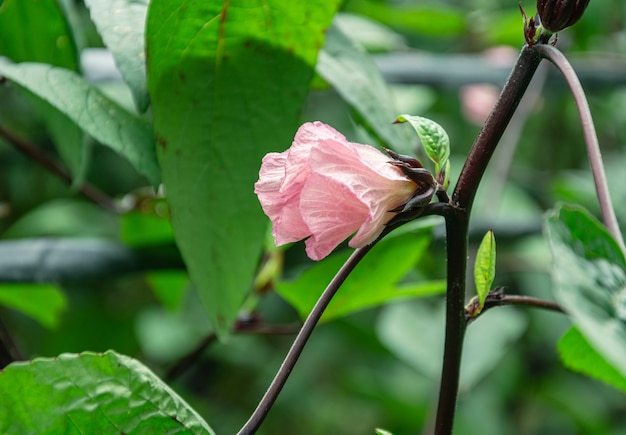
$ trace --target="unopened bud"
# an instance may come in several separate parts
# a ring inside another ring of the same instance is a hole
[[[537,9],[543,28],[554,33],[558,32],[576,23],[582,16],[589,3],[589,0],[537,0]]]

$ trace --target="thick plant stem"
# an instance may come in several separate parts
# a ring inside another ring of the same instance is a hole
[[[468,216],[462,209],[457,209],[456,213],[452,213],[446,217],[447,247],[447,279],[445,339],[443,365],[435,429],[435,434],[452,434],[458,389],[464,335],[467,323],[464,310],[467,252]]]
[[[554,64],[562,73],[570,88],[578,110],[593,176],[597,195],[604,224],[619,244],[623,252],[626,251],[623,239],[612,204],[598,140],[591,112],[584,91],[576,73],[566,57],[555,47],[548,45],[538,45],[537,49],[541,55]]]
[[[446,329],[443,365],[435,429],[436,435],[447,435],[452,433],[457,399],[463,341],[466,324],[464,306],[468,234],[469,217],[474,198],[489,161],[495,149],[529,84],[541,60],[540,54],[531,47],[524,47],[503,89],[495,106],[476,139],[461,172],[451,199],[451,204],[455,211],[446,216],[448,273],[447,281],[448,285],[446,303]]]
[[[525,46],[522,50],[514,67],[502,91],[496,104],[477,137],[472,147],[461,172],[452,197],[453,204],[469,211],[481,180],[491,157],[529,84],[541,60],[539,53],[532,47]]]
[[[244,426],[239,430],[238,435],[246,435],[255,433],[263,421],[281,391],[307,342],[320,318],[333,297],[341,285],[352,271],[375,244],[376,243],[357,249],[349,258],[332,280],[322,294],[301,328],[273,381],[260,402],[254,412]]]

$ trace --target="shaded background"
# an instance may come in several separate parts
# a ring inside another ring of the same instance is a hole
[[[115,350],[141,359],[163,377],[200,344],[208,344],[189,365],[171,376],[174,388],[200,412],[218,433],[234,433],[250,415],[293,340],[291,335],[236,333],[227,344],[212,341],[204,312],[189,284],[173,241],[165,203],[123,159],[95,142],[85,179],[122,203],[129,212],[116,216],[78,197],[75,192],[0,138],[0,235],[2,240],[27,243],[0,247],[1,280],[42,280],[56,284],[7,283],[0,285],[0,318],[25,357],[52,356],[64,352]],[[371,309],[323,324],[316,332],[259,434],[371,433],[380,426],[397,434],[416,433],[434,418],[442,344],[441,295]],[[523,41],[517,2],[488,0],[460,1],[390,1],[346,0],[337,19],[342,30],[369,50],[395,95],[397,111],[429,117],[445,127],[451,138],[453,174],[457,173]],[[564,315],[507,307],[493,310],[470,327],[456,427],[456,434],[626,433],[624,397],[618,390],[565,370],[560,363],[555,344],[570,324]],[[578,202],[597,214],[598,210],[575,107],[562,79],[546,64],[541,67],[534,84],[497,152],[479,194],[472,221],[476,241],[491,227],[498,241],[497,285],[508,286],[508,292],[550,298],[549,255],[541,234],[541,215],[557,201]],[[605,157],[610,186],[621,225],[625,225],[624,141],[626,134],[626,43],[626,3],[617,0],[591,3],[580,24],[559,34],[559,46],[572,59],[586,88]],[[12,88],[0,85],[0,126],[10,126],[54,158],[58,155],[37,108]],[[357,126],[348,105],[318,76],[301,119],[326,121],[355,141],[368,142],[367,133]],[[82,72],[132,110],[130,95],[105,54],[98,51],[83,51]],[[295,310],[274,292],[270,281],[264,289],[257,311],[241,321],[241,329],[256,321],[285,325],[287,333],[299,322]],[[429,249],[406,279],[439,280],[445,277],[444,233],[436,227]],[[79,50],[103,46],[81,2],[65,2]],[[59,237],[68,244],[55,247],[54,260],[29,269],[25,252],[33,249],[31,238]],[[300,243],[285,250],[281,283],[294,279],[311,266]],[[523,3],[529,12],[535,9],[531,1]],[[0,38],[0,55],[6,50]]]

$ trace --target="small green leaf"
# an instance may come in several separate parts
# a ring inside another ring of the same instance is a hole
[[[443,293],[446,287],[444,281],[429,281],[398,285],[401,280],[424,254],[430,241],[430,235],[434,221],[422,221],[413,226],[414,231],[405,231],[394,233],[379,242],[354,270],[341,287],[322,317],[325,321],[395,300],[427,296]],[[343,251],[332,255],[303,272],[296,280],[288,282],[277,282],[276,291],[292,305],[304,319],[309,313],[325,287],[349,256],[350,252]]]
[[[484,303],[493,283],[495,276],[496,252],[496,241],[492,230],[489,230],[482,240],[477,252],[474,271],[475,284],[479,300],[479,304],[478,313],[483,309]]]
[[[39,358],[29,362],[12,363],[0,373],[0,394],[3,398],[3,405],[0,409],[0,433],[39,433],[44,430],[49,433],[173,433],[213,434],[212,429],[184,400],[140,362],[108,350],[103,354],[90,353],[72,354],[63,354],[56,358]]]
[[[367,130],[379,141],[380,145],[408,155],[413,153],[411,135],[404,129],[399,129],[390,122],[397,115],[389,89],[379,71],[367,53],[344,33],[340,29],[338,25],[331,25],[326,34],[326,42],[319,54],[316,70],[356,112],[362,120]]]
[[[554,263],[552,273],[555,286],[555,296],[570,316],[579,330],[592,347],[624,376],[626,375],[626,262],[619,246],[603,225],[582,208],[578,207],[561,205],[548,215],[545,223],[546,235],[552,254]]]
[[[53,329],[57,327],[59,323],[61,314],[66,309],[66,300],[64,294],[55,285],[33,284],[23,284],[2,284],[0,287],[0,306],[8,307],[20,312],[32,318],[47,328]]]
[[[571,327],[560,340],[558,344],[558,348],[561,359],[564,365],[571,370],[581,373],[611,385],[625,392],[626,392],[626,377],[617,370],[601,355],[593,348],[576,327]]]
[[[137,108],[140,112],[145,112],[149,104],[146,77],[144,39],[144,33],[148,4],[148,0],[86,0],[85,4],[89,8],[91,17],[95,24],[107,48],[111,51],[122,76],[131,89]]]
[[[444,168],[449,158],[450,152],[450,143],[449,138],[445,130],[437,123],[429,119],[417,116],[405,115],[398,116],[396,123],[402,123],[409,122],[415,130],[424,148],[427,155],[436,166],[436,175],[439,175],[440,171]]]
[[[21,88],[51,105],[100,142],[122,155],[131,162],[137,171],[145,176],[154,186],[159,183],[160,177],[151,125],[128,112],[106,97],[96,88],[74,72],[44,64],[33,63],[11,64],[0,63],[0,74]]]
[[[378,428],[376,428],[375,431],[375,435],[393,435],[392,432],[388,431],[384,429]]]

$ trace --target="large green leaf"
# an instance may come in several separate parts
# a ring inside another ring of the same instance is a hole
[[[289,146],[297,128],[299,110],[304,104],[318,51],[324,41],[324,31],[332,19],[339,0],[286,0],[209,2],[198,0],[187,0],[182,8],[180,0],[153,0],[149,7],[147,24],[148,80],[163,179],[172,213],[172,222],[178,243],[189,270],[219,335],[225,337],[250,286],[261,250],[268,221],[263,215],[253,190],[263,154],[269,151],[283,150]]]
[[[561,359],[564,365],[570,369],[602,381],[614,386],[622,391],[626,392],[626,377],[620,373],[611,365],[590,345],[577,328],[571,327],[561,339],[558,344],[558,348]]]
[[[445,281],[430,281],[398,284],[409,270],[413,268],[426,251],[430,241],[433,220],[412,224],[412,232],[408,227],[380,241],[348,277],[324,313],[322,320],[329,320],[394,300],[434,295],[445,292]],[[276,289],[279,294],[295,307],[302,317],[306,317],[327,285],[351,253],[345,251],[333,255],[323,261],[316,264],[304,272],[296,280],[276,283]]]
[[[589,344],[622,374],[626,377],[626,262],[622,251],[617,243],[600,223],[582,208],[571,206],[558,206],[547,218],[545,225],[547,238],[552,252],[554,264],[552,273],[555,284],[555,297],[561,303]]]
[[[155,186],[159,181],[159,170],[154,147],[153,135],[149,124],[128,112],[102,94],[99,90],[72,71],[43,64],[34,63],[10,64],[0,63],[0,74],[31,94],[51,105],[104,145],[108,146],[129,160],[139,172],[144,175]]]
[[[144,31],[148,4],[148,0],[86,0],[85,3],[90,10],[90,14],[106,46],[112,53],[122,76],[131,89],[138,110],[144,112],[147,108],[149,103],[146,79],[144,40]]]
[[[374,136],[380,141],[381,145],[405,154],[413,154],[414,150],[412,133],[408,129],[392,124],[398,115],[393,102],[392,97],[380,73],[367,53],[340,30],[336,24],[328,29],[326,42],[318,57],[317,71],[324,79],[330,83],[341,96],[357,113]]]
[[[0,433],[172,433],[213,434],[212,428],[181,398],[146,367],[138,361],[111,351],[102,354],[91,353],[73,354],[63,354],[56,358],[42,358],[27,362],[13,363],[0,372],[0,394],[3,398],[3,405],[0,409]]]

